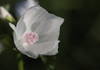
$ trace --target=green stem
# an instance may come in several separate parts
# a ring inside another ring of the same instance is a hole
[[[18,70],[24,70],[24,62],[22,57],[21,54],[19,54],[17,55],[18,61]]]

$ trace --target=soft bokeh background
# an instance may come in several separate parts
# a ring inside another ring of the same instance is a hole
[[[58,16],[63,17],[65,20],[64,24],[61,27],[61,31],[60,38],[59,38],[61,41],[59,48],[59,54],[55,56],[43,57],[42,59],[40,58],[36,59],[32,59],[22,54],[18,54],[20,53],[14,48],[14,45],[12,37],[12,31],[9,26],[7,21],[0,20],[0,70],[95,70],[100,70],[100,0],[39,0],[42,7],[43,7],[49,11],[49,12],[53,13]],[[2,5],[6,7],[6,4],[8,9],[14,16],[14,7],[15,3],[22,0],[0,0],[0,6],[2,6]],[[24,65],[24,69],[23,68],[23,63]]]

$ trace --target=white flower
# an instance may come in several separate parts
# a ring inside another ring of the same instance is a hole
[[[46,10],[38,5],[37,6],[29,8],[19,20],[19,21],[16,26],[16,27],[12,24],[10,24],[11,27],[14,31],[14,40],[15,44],[19,51],[28,56],[34,58],[36,58],[41,55],[56,55],[58,52],[58,46],[59,40],[58,40],[60,29],[61,24],[63,23],[64,19],[56,16],[47,12]]]

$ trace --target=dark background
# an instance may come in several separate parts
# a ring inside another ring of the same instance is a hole
[[[44,57],[46,61],[46,63],[45,65],[41,59],[41,58],[36,59],[32,59],[24,55],[22,55],[22,57],[24,61],[24,66],[25,70],[100,70],[100,0],[38,0],[40,1],[40,5],[49,11],[49,12],[61,17],[62,17],[66,20],[65,21],[61,27],[60,39],[61,41],[59,48],[59,54],[55,56]],[[11,32],[12,32],[9,26],[8,27],[8,23],[1,20],[0,21],[0,42],[3,43],[5,50],[1,53],[0,54],[0,70],[18,70],[18,64],[19,58],[18,60],[17,56],[15,51],[11,50],[14,45],[11,37]],[[0,0],[0,5],[10,4],[11,6],[10,11],[13,15],[15,13],[11,12],[13,11],[14,7],[13,7],[17,0]],[[50,66],[51,64],[51,68]]]

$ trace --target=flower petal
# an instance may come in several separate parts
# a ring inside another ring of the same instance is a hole
[[[10,23],[9,22],[9,26],[15,31],[16,31],[16,28],[14,24]]]
[[[16,27],[16,31],[18,35],[18,37],[21,37],[26,30],[26,27],[24,22],[23,21],[23,16],[17,24]]]
[[[39,36],[40,40],[39,38],[39,42],[45,42],[49,41],[58,40],[60,31],[60,27],[64,20],[61,18],[54,15],[51,15],[51,14],[47,17],[45,18],[48,20],[45,20],[41,21],[41,25],[39,26],[35,32],[37,32]],[[43,25],[42,26],[42,24],[43,24]]]
[[[24,16],[22,16],[17,24],[16,28],[17,32],[18,34],[19,32],[20,37],[27,29],[31,29],[31,25],[34,24],[35,24],[34,26],[34,28],[36,24],[37,25],[37,20],[40,18],[38,17],[44,13],[45,12],[41,12],[41,8],[40,10],[39,7],[34,7],[36,8],[32,8],[27,11]],[[38,16],[38,14],[39,14],[39,15]]]
[[[56,55],[58,52],[58,44],[59,43],[55,44],[55,48],[54,48],[50,51],[42,55]]]
[[[33,25],[34,23],[34,26],[37,25],[37,24],[40,18],[41,19],[40,15],[41,16],[43,17],[45,12],[45,9],[43,12],[42,9],[39,5],[38,7],[33,7],[29,9],[28,10],[24,15],[23,18],[24,16],[23,20],[25,23],[26,24],[29,26]]]
[[[41,22],[41,25],[38,26],[36,32],[39,34],[45,34],[50,33],[55,31],[56,32],[55,30],[58,30],[63,22],[64,22],[64,19],[56,16],[52,14],[47,13],[49,14],[45,17],[47,19],[45,19],[39,22]],[[42,17],[41,16],[41,18],[42,18]]]
[[[45,55],[49,52],[50,52],[58,46],[56,45],[60,42],[58,41],[49,41],[51,42],[47,42],[38,44],[39,43],[32,45],[34,46],[31,46],[27,49],[29,49],[29,52],[34,53],[34,52],[41,55]],[[52,55],[52,54],[51,53],[51,55]]]

